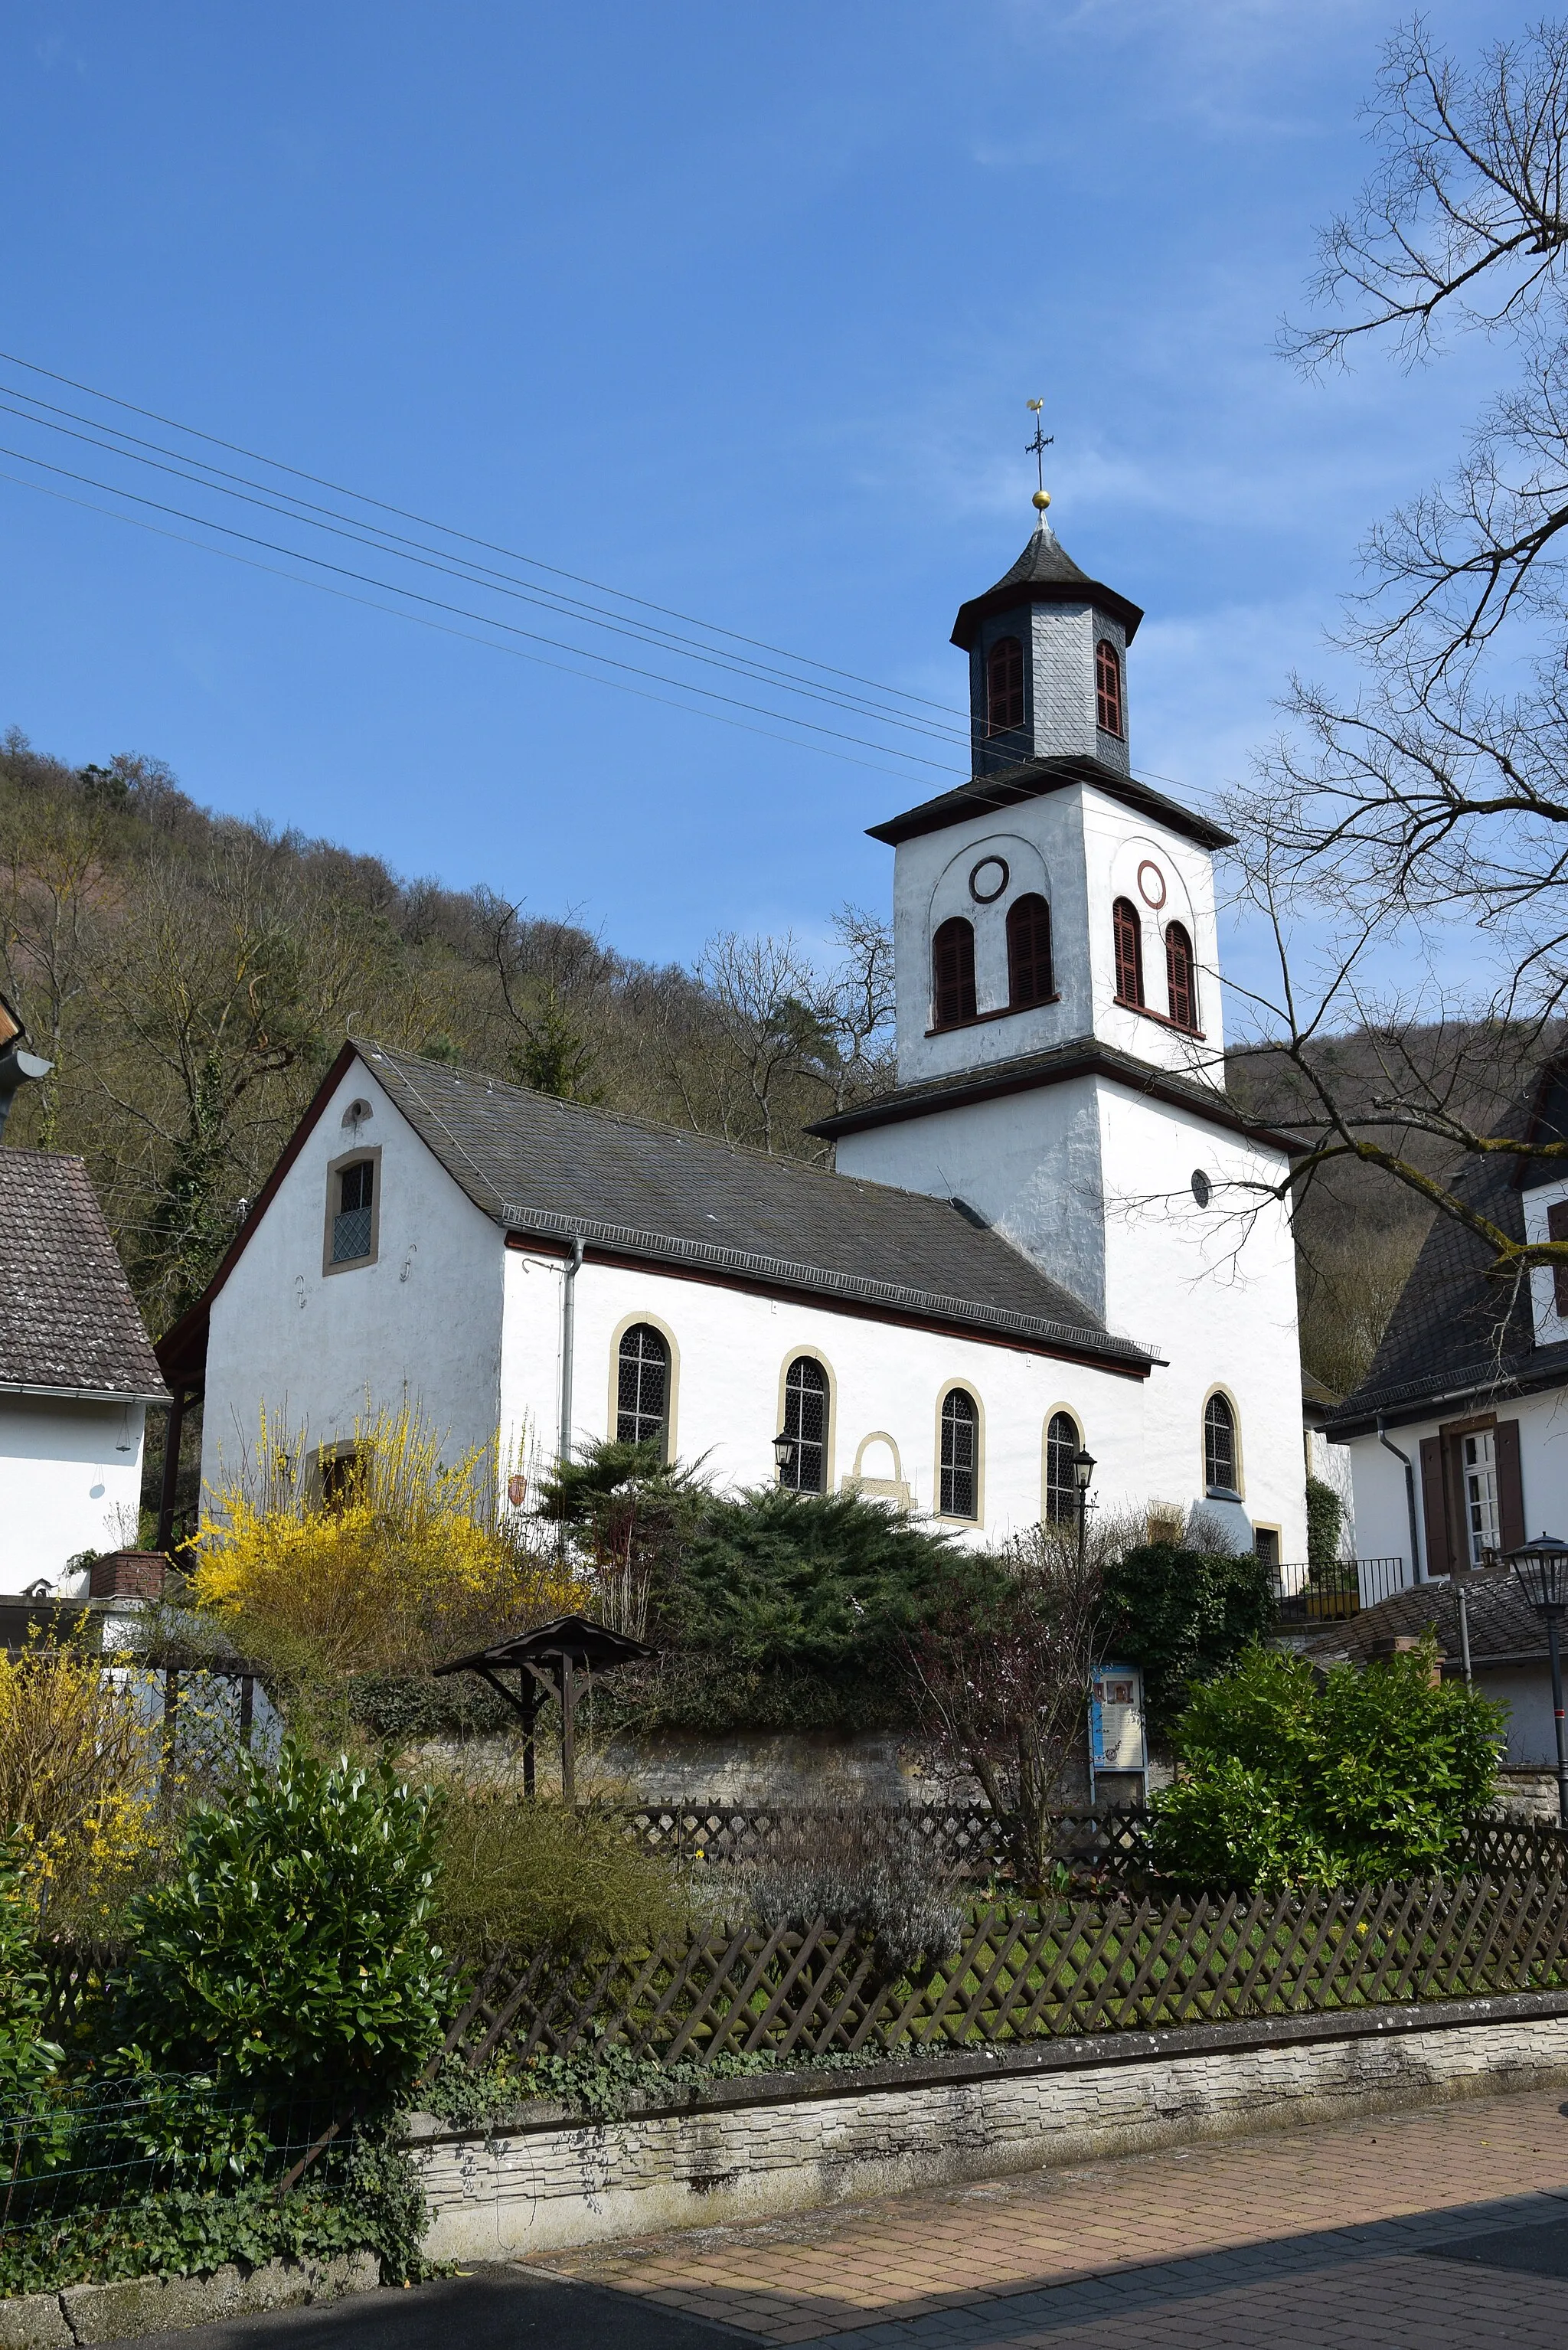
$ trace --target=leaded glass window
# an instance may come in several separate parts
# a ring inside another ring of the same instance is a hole
[[[1080,1431],[1070,1414],[1061,1411],[1052,1416],[1047,1428],[1045,1452],[1045,1513],[1048,1523],[1071,1522],[1076,1518],[1078,1506],[1076,1479],[1073,1462],[1080,1446]]]
[[[617,1440],[627,1443],[664,1442],[669,1410],[670,1352],[664,1336],[652,1325],[632,1325],[622,1336],[618,1352]]]
[[[945,1516],[972,1520],[978,1516],[979,1411],[973,1398],[960,1388],[949,1391],[942,1404],[940,1457],[940,1513]]]
[[[369,1256],[371,1246],[374,1169],[373,1160],[358,1161],[340,1171],[337,1179],[339,1188],[338,1206],[333,1221],[332,1260],[334,1264],[348,1263]]]
[[[1203,1427],[1205,1478],[1209,1491],[1232,1494],[1238,1490],[1236,1429],[1234,1410],[1225,1395],[1216,1394],[1210,1398],[1205,1408]]]
[[[784,1432],[793,1440],[794,1451],[780,1468],[780,1482],[794,1491],[821,1493],[826,1488],[829,1385],[823,1364],[808,1357],[799,1357],[790,1364],[785,1383]]]

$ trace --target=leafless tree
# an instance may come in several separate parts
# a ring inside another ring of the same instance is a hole
[[[1349,605],[1339,644],[1359,665],[1352,691],[1293,680],[1285,735],[1262,760],[1256,786],[1233,800],[1243,891],[1274,935],[1280,982],[1253,999],[1251,1032],[1310,1152],[1297,1170],[1298,1190],[1348,1164],[1378,1171],[1429,1212],[1453,1218],[1477,1235],[1504,1288],[1517,1286],[1532,1263],[1568,1254],[1565,1243],[1523,1244],[1469,1197],[1468,1169],[1521,1142],[1499,1124],[1503,1100],[1561,1035],[1568,981],[1568,26],[1545,24],[1461,68],[1416,20],[1388,42],[1371,116],[1378,161],[1355,207],[1325,231],[1316,296],[1338,315],[1287,335],[1288,348],[1307,369],[1348,360],[1362,344],[1386,343],[1407,363],[1434,355],[1447,335],[1482,335],[1499,357],[1500,388],[1477,419],[1456,473],[1374,528],[1365,546],[1365,587]],[[1436,925],[1465,922],[1487,965],[1474,993],[1458,1000],[1422,957]],[[1331,1040],[1352,1028],[1373,1045],[1352,1077],[1336,1065]],[[1568,1144],[1547,1138],[1524,1147],[1538,1159],[1568,1160]],[[1404,974],[1397,993],[1376,979],[1394,966]]]
[[[1054,1818],[1064,1805],[1064,1781],[1085,1732],[1091,1675],[1101,1622],[1106,1564],[1127,1544],[1127,1528],[1119,1523],[1091,1521],[1082,1546],[1074,1524],[1042,1523],[1007,1545],[1007,1582],[994,1599],[983,1605],[964,1605],[910,1647],[909,1660],[920,1721],[950,1763],[977,1780],[1020,1883],[1031,1890],[1045,1883],[1054,1859]]]

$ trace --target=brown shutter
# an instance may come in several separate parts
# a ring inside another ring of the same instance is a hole
[[[1501,1547],[1506,1552],[1522,1544],[1526,1539],[1521,1475],[1519,1421],[1498,1422],[1493,1434],[1498,1487]]]
[[[1441,1439],[1434,1437],[1422,1440],[1419,1447],[1426,1551],[1426,1571],[1428,1575],[1445,1575],[1450,1571],[1450,1535],[1445,1490]]]
[[[1551,1203],[1548,1211],[1548,1238],[1554,1242],[1568,1241],[1568,1200]],[[1568,1316],[1568,1263],[1559,1262],[1552,1266],[1555,1310],[1560,1316]]]

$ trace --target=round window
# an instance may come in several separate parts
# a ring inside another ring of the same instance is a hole
[[[1006,860],[997,856],[990,856],[980,859],[971,870],[969,879],[971,897],[979,904],[990,904],[999,898],[1007,887],[1010,878],[1010,869]]]
[[[1211,1199],[1212,1190],[1210,1180],[1202,1169],[1193,1170],[1190,1180],[1190,1184],[1193,1196],[1199,1208],[1207,1208]]]

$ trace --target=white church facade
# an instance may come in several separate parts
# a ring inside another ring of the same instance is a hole
[[[895,1090],[823,1124],[836,1166],[823,1170],[540,1095],[370,1044],[345,1045],[199,1305],[162,1341],[159,1357],[178,1399],[204,1389],[202,1479],[216,1487],[253,1447],[262,1409],[303,1431],[317,1476],[348,1447],[367,1409],[416,1403],[452,1450],[494,1443],[503,1493],[527,1500],[559,1451],[601,1437],[649,1438],[724,1485],[783,1479],[806,1492],[858,1486],[987,1544],[1073,1507],[1073,1453],[1094,1453],[1096,1502],[1184,1528],[1201,1511],[1280,1559],[1305,1557],[1301,1389],[1285,1138],[1251,1124],[1225,1096],[1212,860],[1225,836],[1133,775],[1127,746],[1127,663],[1139,610],[1077,568],[1042,521],[1018,565],[961,611],[953,639],[970,654],[976,772],[959,788],[873,829],[894,851],[898,1075]]]

